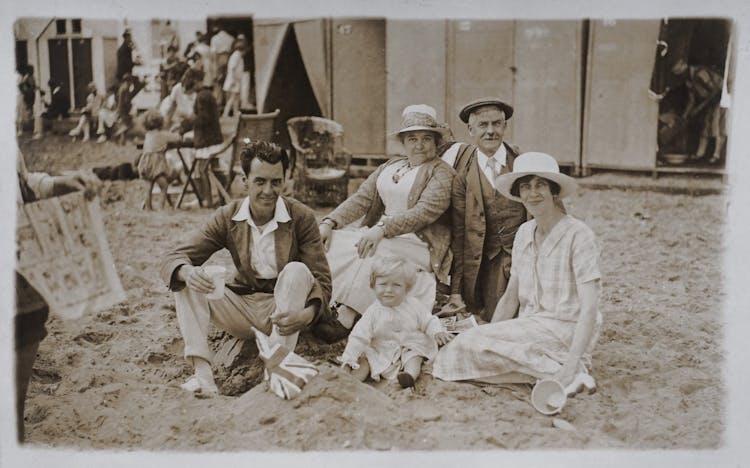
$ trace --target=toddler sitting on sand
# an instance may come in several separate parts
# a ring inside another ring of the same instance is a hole
[[[353,328],[341,359],[343,368],[363,382],[369,374],[376,381],[382,377],[388,379],[397,378],[403,388],[413,387],[420,373],[423,359],[432,360],[437,353],[438,348],[452,339],[438,319],[416,299],[407,296],[416,279],[416,268],[408,261],[391,256],[376,258],[373,263],[370,278],[370,285],[377,299],[365,312]]]

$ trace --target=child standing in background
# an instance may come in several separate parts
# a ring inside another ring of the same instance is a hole
[[[169,142],[176,142],[182,140],[179,134],[162,130],[164,120],[160,112],[155,109],[151,109],[144,115],[144,126],[146,130],[143,146],[143,152],[137,163],[137,169],[140,177],[151,182],[148,187],[144,207],[149,210],[154,210],[150,198],[153,182],[158,185],[163,195],[163,199],[160,208],[163,208],[164,202],[172,206],[171,201],[166,193],[171,180],[178,180],[181,168],[169,162],[165,154]]]
[[[383,377],[387,379],[397,378],[403,388],[413,387],[421,371],[424,359],[431,360],[436,356],[438,348],[452,339],[438,319],[416,299],[406,296],[416,280],[416,268],[408,261],[392,256],[376,258],[372,265],[370,284],[377,299],[365,312],[353,328],[341,359],[345,370],[349,371],[358,379],[364,381],[369,374],[376,381]]]

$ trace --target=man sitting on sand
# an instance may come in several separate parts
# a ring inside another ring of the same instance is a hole
[[[286,346],[293,350],[299,330],[327,318],[331,289],[331,276],[313,211],[296,200],[280,196],[288,164],[287,153],[277,145],[266,142],[254,142],[242,149],[241,160],[247,197],[231,202],[215,211],[208,221],[166,256],[161,267],[161,276],[175,294],[177,319],[185,344],[185,357],[194,367],[195,373],[181,388],[206,395],[218,395],[211,367],[211,354],[207,338],[210,321],[238,339],[254,338],[252,326],[268,335],[277,331],[285,341]],[[214,290],[213,280],[202,267],[213,253],[224,248],[229,250],[237,271],[219,299],[209,299],[206,295]],[[284,298],[274,298],[274,291],[286,291]],[[283,311],[281,304],[292,304]]]

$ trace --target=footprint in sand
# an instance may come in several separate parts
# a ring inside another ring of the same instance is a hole
[[[90,331],[78,335],[73,339],[76,343],[81,344],[84,342],[91,343],[97,345],[101,344],[109,340],[113,336],[109,333]]]

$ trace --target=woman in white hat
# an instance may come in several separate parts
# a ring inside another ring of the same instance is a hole
[[[570,385],[578,373],[587,373],[590,365],[590,353],[596,341],[601,318],[597,303],[600,292],[599,246],[593,232],[582,222],[564,213],[556,202],[575,191],[575,180],[561,173],[556,160],[547,154],[531,152],[520,155],[515,161],[513,172],[501,175],[496,180],[496,186],[501,193],[510,199],[522,202],[533,219],[520,226],[515,238],[512,251],[513,262],[508,286],[496,309],[491,323],[465,331],[440,351],[434,365],[433,375],[444,380],[479,380],[493,382],[533,382],[537,379],[553,378],[564,386]],[[517,311],[519,318],[511,319]]]
[[[452,258],[450,252],[450,228],[447,211],[450,205],[453,178],[455,173],[450,166],[437,157],[437,149],[447,131],[446,127],[437,122],[435,110],[430,105],[410,105],[403,110],[401,129],[391,134],[403,144],[405,156],[392,158],[374,171],[354,194],[323,219],[320,225],[320,235],[328,251],[327,258],[331,269],[333,282],[332,303],[337,310],[338,320],[320,324],[316,329],[316,334],[328,342],[336,341],[346,336],[356,320],[376,298],[369,286],[370,270],[373,255],[387,254],[411,260],[419,270],[416,282],[409,293],[431,310],[435,299],[436,279],[447,283]],[[363,217],[362,227],[341,229]]]

